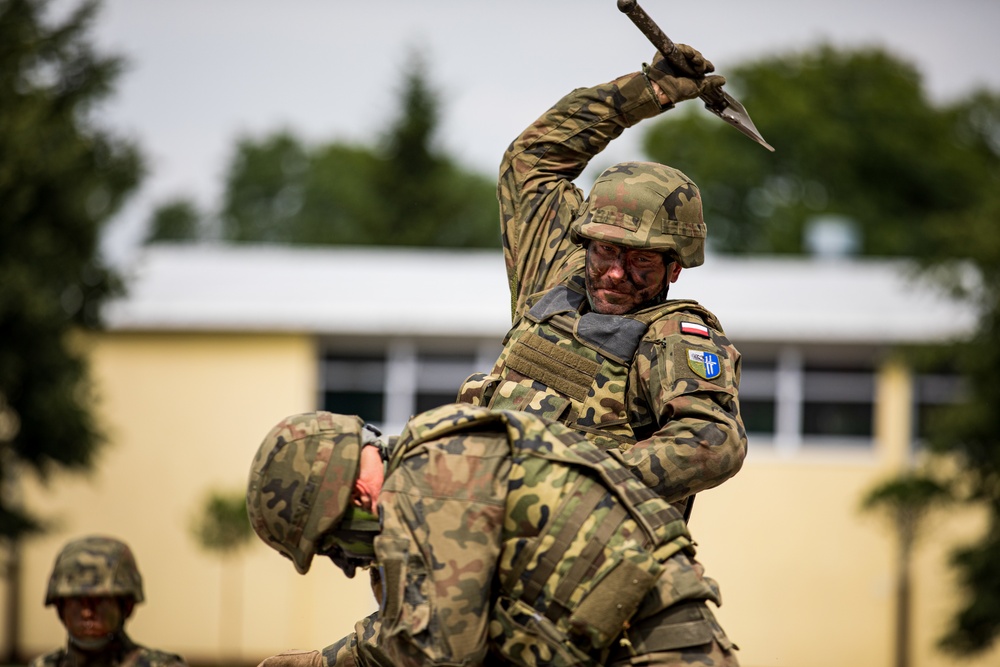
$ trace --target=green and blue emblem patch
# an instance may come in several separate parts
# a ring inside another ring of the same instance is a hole
[[[691,349],[687,349],[687,362],[690,369],[698,376],[708,380],[714,379],[720,375],[721,371],[721,365],[718,355],[714,353],[701,350]]]

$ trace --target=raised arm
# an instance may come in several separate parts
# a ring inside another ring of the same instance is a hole
[[[569,224],[580,215],[586,196],[573,183],[592,159],[625,130],[644,119],[656,116],[681,101],[696,98],[707,89],[724,85],[725,79],[719,75],[704,76],[715,68],[690,46],[678,44],[678,49],[688,63],[688,72],[678,73],[657,53],[650,66],[595,87],[577,89],[566,95],[522,133],[505,152],[500,168],[498,191],[501,213],[501,229],[514,316],[518,313],[529,295],[556,284],[568,273],[582,265],[584,252],[569,239]]]
[[[579,214],[586,196],[573,183],[590,161],[627,128],[641,120],[658,114],[662,109],[647,78],[638,72],[596,87],[577,89],[564,97],[519,136],[506,151],[501,166],[498,190],[501,212],[501,227],[508,278],[515,313],[519,312],[527,296],[559,282],[567,270],[571,270],[574,262],[582,262],[582,252],[569,238],[569,225]]]

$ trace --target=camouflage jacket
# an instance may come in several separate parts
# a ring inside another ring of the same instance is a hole
[[[600,443],[619,447],[624,465],[669,501],[678,501],[717,485],[739,472],[748,445],[737,397],[741,359],[713,314],[693,301],[672,301],[624,316],[590,314],[583,284],[585,250],[571,240],[569,230],[585,201],[584,193],[571,183],[592,159],[626,128],[662,111],[645,77],[639,72],[594,88],[577,89],[562,99],[510,145],[500,169],[499,192],[505,261],[511,291],[514,326],[505,340],[505,349],[490,375],[473,375],[459,391],[459,400],[501,409],[521,409],[565,422]],[[581,332],[589,318],[607,346],[587,345]],[[555,300],[558,308],[534,317],[532,311]],[[566,357],[561,369],[551,360]],[[620,360],[606,350],[617,349]],[[627,346],[620,340],[632,336]]]
[[[393,450],[380,499],[382,532],[374,541],[384,594],[377,617],[359,624],[355,634],[324,650],[325,662],[340,665],[602,665],[625,627],[685,601],[719,600],[714,582],[702,577],[685,524],[678,513],[603,451],[566,427],[518,412],[494,412],[470,406],[443,406],[411,421]],[[708,621],[685,625],[684,632],[700,626],[696,642],[724,641],[720,628]]]
[[[38,656],[31,660],[28,667],[186,667],[186,661],[179,655],[145,647],[135,643],[122,631],[118,637],[102,652],[86,653],[76,650],[72,646],[60,648],[49,653]]]

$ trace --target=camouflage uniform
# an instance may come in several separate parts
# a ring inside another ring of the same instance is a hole
[[[71,645],[34,658],[30,662],[28,667],[182,667],[186,665],[185,661],[178,655],[144,647],[134,643],[123,630],[105,649],[96,653],[82,651]]]
[[[131,550],[125,543],[109,537],[91,536],[69,542],[57,557],[47,589],[45,605],[58,605],[68,597],[112,597],[130,599],[134,604],[144,601],[142,581]],[[103,647],[93,650],[84,650],[69,639],[66,646],[34,658],[28,667],[186,667],[185,661],[178,655],[144,647],[135,643],[123,630],[127,615],[123,615],[122,624]]]
[[[681,515],[603,451],[568,428],[527,414],[456,405],[439,407],[412,420],[392,449],[380,498],[381,529],[373,544],[384,592],[379,612],[359,623],[355,633],[317,654],[284,654],[272,665],[459,665],[504,664],[540,666],[626,664],[736,666],[733,647],[704,602],[720,602],[716,583],[702,576],[688,531]],[[259,451],[253,470],[293,462],[296,472],[269,476],[252,474],[247,504],[256,530],[265,540],[296,561],[296,549],[306,546],[295,566],[302,572],[324,540],[309,527],[329,524],[332,531],[344,510],[334,492],[313,490],[344,476],[322,470],[327,461],[338,461],[337,447],[358,447],[338,434],[332,436],[334,447],[312,455],[279,434],[282,464],[272,447]],[[290,508],[298,508],[298,523],[289,523]],[[282,427],[278,434],[296,431]]]
[[[528,128],[507,150],[500,170],[499,193],[505,262],[511,290],[514,326],[504,341],[505,348],[491,373],[471,376],[459,391],[459,401],[501,409],[522,410],[564,422],[604,447],[620,450],[622,462],[649,486],[671,502],[683,501],[697,492],[718,485],[739,471],[746,452],[746,437],[738,407],[740,354],[726,337],[716,316],[692,300],[672,300],[621,316],[595,313],[589,309],[584,277],[586,248],[578,244],[581,222],[601,229],[601,234],[588,236],[616,243],[615,234],[628,235],[621,227],[603,224],[602,214],[629,207],[616,191],[602,192],[599,178],[589,201],[572,182],[595,156],[625,129],[662,111],[644,74],[635,72],[602,86],[574,90]],[[699,225],[662,230],[680,240],[677,255],[682,266],[696,266],[703,260],[704,222]],[[674,190],[674,207],[698,197],[697,188],[677,171],[657,164],[661,169],[680,175],[688,185]],[[626,178],[643,163],[624,163],[604,173]],[[616,239],[635,248],[634,239]],[[629,187],[642,186],[639,175]],[[672,204],[669,197],[660,213]]]

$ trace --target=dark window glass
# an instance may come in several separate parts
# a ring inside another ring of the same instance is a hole
[[[747,399],[740,399],[740,409],[743,422],[748,433],[771,434],[775,433],[775,401],[771,400]]]
[[[862,368],[821,367],[806,366],[804,376],[804,400],[802,408],[802,432],[804,436],[827,436],[870,439],[873,435],[874,409],[874,372],[870,369]]]
[[[324,356],[322,372],[323,393],[322,409],[342,414],[358,415],[366,421],[378,423],[384,420],[386,362],[384,356],[374,355],[331,354]]]
[[[451,393],[443,393],[421,392],[416,397],[416,410],[418,413],[447,404],[454,403],[457,396],[457,386],[456,391]]]
[[[803,406],[803,434],[807,436],[830,436],[871,437],[873,433],[873,406],[869,403],[839,402],[806,402]]]
[[[377,423],[382,421],[384,412],[384,394],[358,391],[325,391],[322,409],[331,412],[348,415],[359,415],[364,421]]]

